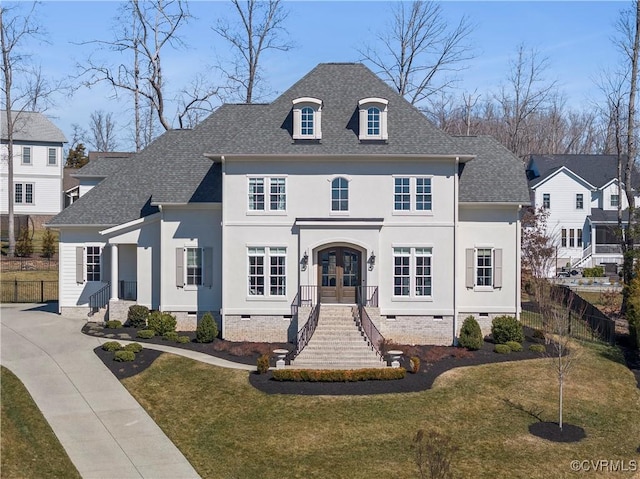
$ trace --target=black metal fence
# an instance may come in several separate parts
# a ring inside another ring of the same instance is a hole
[[[5,303],[42,303],[52,301],[58,301],[58,281],[46,281],[42,280],[24,281],[15,280],[13,281],[4,281],[0,282],[0,302]]]

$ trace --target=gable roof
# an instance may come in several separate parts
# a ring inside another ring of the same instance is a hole
[[[417,110],[362,64],[320,64],[271,104],[225,104],[192,130],[174,130],[166,132],[144,150],[127,161],[124,167],[110,174],[99,184],[53,219],[49,225],[113,225],[122,224],[156,212],[158,204],[180,204],[204,202],[221,202],[221,165],[205,156],[260,155],[320,156],[343,155],[389,155],[391,161],[395,155],[437,156],[441,155],[472,156],[480,152],[478,157],[470,161],[461,181],[460,195],[463,201],[529,203],[524,172],[520,161],[490,137],[454,138],[436,128]],[[292,99],[311,95],[323,101],[322,122],[323,140],[294,142],[291,132]],[[374,96],[389,100],[388,120],[389,142],[360,142],[358,135],[358,100]],[[80,171],[91,166],[91,162]]]
[[[77,178],[88,177],[106,178],[113,173],[125,167],[130,163],[134,153],[116,153],[111,152],[107,153],[89,153],[89,162],[81,168],[77,169],[73,176]]]
[[[598,188],[584,179],[584,178],[574,172],[565,166],[560,166],[551,170],[543,177],[536,178],[529,183],[531,188],[534,189],[545,183],[561,173],[564,173],[578,183],[582,184],[586,188],[592,191],[596,191]],[[607,184],[614,180],[609,180]]]
[[[560,168],[564,166],[593,186],[600,189],[612,180],[617,178],[617,155],[576,154],[578,155],[568,154],[540,155],[529,155],[527,166],[527,174],[530,179],[529,186],[533,187],[555,173]],[[632,184],[636,189],[640,184],[640,178],[636,170],[632,176]]]
[[[12,118],[15,123],[13,138],[14,141],[36,142],[61,143],[66,143],[67,141],[61,130],[55,125],[44,115],[38,112],[12,111]],[[1,133],[0,140],[4,141],[8,141],[8,132],[6,127],[7,121],[7,110],[0,110]]]
[[[531,202],[525,174],[523,162],[510,151],[492,137],[484,136],[468,136],[454,137],[461,146],[461,153],[471,153],[476,154],[476,158],[460,166],[459,202],[491,202],[527,204]]]

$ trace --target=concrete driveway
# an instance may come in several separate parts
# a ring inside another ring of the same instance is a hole
[[[2,305],[0,309],[0,363],[19,377],[30,393],[83,478],[191,478],[200,477],[183,455],[91,350],[102,342],[79,332],[85,320],[65,318],[55,313],[55,305],[20,305]]]

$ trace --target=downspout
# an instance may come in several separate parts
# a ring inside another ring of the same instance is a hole
[[[159,294],[158,311],[164,311],[162,306],[164,294],[164,286],[162,270],[163,264],[162,257],[163,259],[163,235],[164,213],[163,208],[161,204],[159,204],[158,207],[160,213],[159,238],[159,253],[158,258],[159,264],[158,266],[160,274],[159,283]],[[152,292],[151,303],[153,303],[153,294]],[[153,256],[152,258],[152,265],[153,263]]]
[[[515,264],[516,270],[516,282],[515,295],[516,315],[516,319],[520,321],[521,305],[521,233],[521,229],[520,214],[522,206],[519,204],[516,214],[516,260]]]
[[[220,296],[221,300],[220,309],[221,333],[221,338],[226,338],[225,304],[225,296],[226,292],[225,283],[225,247],[226,243],[225,239],[226,233],[226,228],[225,224],[226,218],[225,209],[227,201],[225,201],[226,164],[224,156],[221,156],[221,186],[222,190],[221,195],[222,206],[221,229],[221,286]]]
[[[453,265],[453,343],[456,347],[458,343],[457,333],[458,327],[458,275],[457,273],[458,267],[458,218],[459,214],[458,210],[459,206],[458,196],[459,168],[459,157],[456,157],[455,162],[453,198],[454,204],[453,213],[454,217],[453,240],[453,246],[454,250],[453,259],[454,264]]]

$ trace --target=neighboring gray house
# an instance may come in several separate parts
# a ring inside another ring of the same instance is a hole
[[[139,304],[176,314],[180,328],[193,329],[201,313],[211,311],[220,323],[222,337],[232,340],[267,341],[295,341],[296,334],[318,321],[318,327],[331,328],[330,316],[340,315],[346,323],[369,318],[383,337],[402,343],[453,344],[465,316],[475,315],[487,333],[494,315],[520,314],[520,208],[530,202],[523,163],[490,137],[452,137],[434,127],[424,116],[362,64],[320,64],[270,104],[225,104],[194,129],[167,131],[121,169],[116,170],[50,222],[50,227],[60,230],[60,312],[87,314],[90,303],[97,308],[108,302],[110,317],[121,317],[133,298]]]

